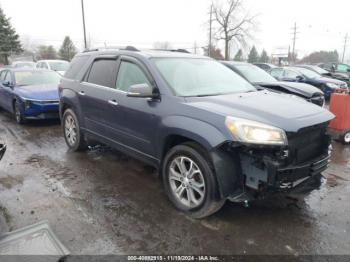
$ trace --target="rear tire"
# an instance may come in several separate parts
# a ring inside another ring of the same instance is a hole
[[[81,131],[78,119],[76,115],[72,109],[66,109],[63,115],[62,121],[62,125],[64,136],[66,143],[69,148],[70,149],[75,152],[78,151],[82,151],[87,149],[87,146],[84,135]]]
[[[16,122],[21,125],[26,123],[27,121],[23,115],[20,104],[17,102],[15,102],[14,105],[14,114]]]
[[[163,162],[162,173],[164,186],[167,196],[177,209],[192,217],[197,219],[206,217],[218,211],[225,204],[225,199],[216,200],[218,188],[215,175],[208,158],[203,150],[199,150],[199,146],[190,144],[187,143],[173,147],[166,155]]]

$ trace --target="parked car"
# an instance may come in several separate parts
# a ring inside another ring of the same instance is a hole
[[[276,68],[271,70],[270,74],[278,80],[281,81],[297,82],[306,83],[314,86],[320,89],[324,94],[326,99],[330,98],[331,93],[333,93],[336,89],[343,88],[347,88],[346,82],[341,81],[327,77],[324,77],[317,73],[308,69],[299,67],[285,67],[283,68]]]
[[[4,109],[14,114],[16,119],[17,123],[22,124],[31,119],[39,119],[58,118],[59,99],[58,92],[58,86],[60,79],[60,75],[55,72],[47,70],[43,70],[24,68],[19,69],[4,69],[0,71],[0,106]]]
[[[278,67],[274,65],[269,63],[254,63],[254,65],[262,69],[267,72],[268,72],[272,69]]]
[[[248,81],[258,88],[265,88],[275,92],[281,93],[288,94],[300,97],[308,101],[320,106],[324,106],[325,101],[323,92],[319,89],[313,86],[306,84],[302,83],[298,83],[286,82],[278,81],[268,73],[256,66],[248,63],[240,62],[226,61],[222,61],[222,63],[235,72],[243,77]]]
[[[12,68],[35,68],[36,64],[35,62],[29,61],[15,61],[17,62],[13,62],[11,65]]]
[[[70,68],[62,79],[60,86],[60,113],[65,140],[71,151],[85,150],[89,141],[99,141],[152,165],[160,170],[166,193],[173,204],[180,210],[196,218],[208,216],[221,208],[226,199],[237,202],[248,201],[265,196],[273,192],[287,193],[296,188],[320,180],[320,173],[327,168],[330,151],[330,138],[326,131],[330,120],[334,117],[329,111],[306,102],[301,99],[293,99],[265,90],[259,91],[247,81],[222,64],[209,58],[177,52],[143,51],[129,51],[134,49],[127,48],[123,50],[90,51],[77,55],[73,60]]]
[[[340,73],[345,74],[349,76],[350,76],[350,66],[346,64],[340,63],[320,63],[316,65],[330,72],[335,73]]]
[[[331,72],[324,69],[316,65],[296,65],[296,67],[300,67],[308,69],[317,73],[325,77],[329,77],[343,81],[347,83],[348,87],[350,86],[350,80],[349,75],[345,73]]]
[[[2,159],[4,154],[5,154],[6,149],[6,145],[1,143],[0,144],[0,161]]]
[[[52,70],[55,71],[61,75],[64,75],[67,70],[69,67],[69,62],[68,62],[64,60],[39,60],[36,65],[36,68]]]

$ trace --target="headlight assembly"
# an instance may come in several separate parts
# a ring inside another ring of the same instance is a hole
[[[332,83],[326,83],[326,85],[330,88],[335,89],[340,87],[336,84]]]
[[[240,141],[246,143],[256,144],[271,145],[286,145],[288,144],[286,135],[285,131],[279,128],[271,126],[261,123],[249,120],[232,117],[226,117],[226,126],[233,136]]]
[[[30,109],[31,108],[33,103],[31,103],[33,102],[29,100],[25,100],[24,105],[25,103],[25,109]]]

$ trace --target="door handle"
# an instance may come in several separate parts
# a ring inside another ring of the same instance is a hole
[[[114,106],[118,106],[118,102],[115,100],[108,100],[108,103]]]
[[[84,91],[80,91],[78,94],[82,96],[86,95],[85,94],[85,92]]]

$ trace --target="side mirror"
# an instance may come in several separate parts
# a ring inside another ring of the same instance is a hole
[[[304,77],[300,75],[299,74],[296,78],[297,81],[303,81],[304,79]]]
[[[145,98],[155,98],[156,95],[153,92],[153,88],[148,85],[149,84],[144,83],[142,84],[138,84],[130,86],[130,87],[127,94],[128,97]]]
[[[3,81],[2,84],[3,86],[10,87],[11,87],[12,89],[13,85],[10,81]]]
[[[349,72],[350,74],[350,68],[347,68],[347,72]]]

